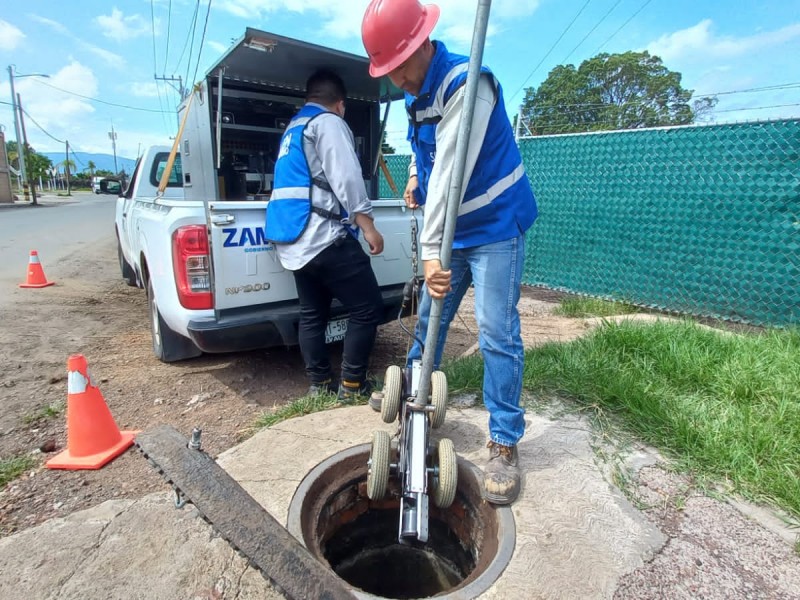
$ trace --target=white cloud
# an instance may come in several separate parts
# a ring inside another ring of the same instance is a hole
[[[138,14],[126,16],[120,10],[115,7],[112,11],[111,15],[100,15],[94,19],[95,23],[99,26],[104,36],[117,41],[123,41],[150,34],[152,30],[151,22]],[[158,20],[156,20],[155,26],[158,33]]]
[[[160,96],[158,86],[156,82],[133,82],[126,88],[134,97],[151,98],[156,98]]]
[[[328,0],[223,0],[214,4],[214,7],[251,21],[263,18],[272,13],[278,12],[313,13],[322,18],[322,31],[327,35],[341,39],[360,38],[362,18],[370,0],[341,0],[335,3]],[[468,46],[471,40],[476,14],[474,9],[465,10],[463,0],[439,0],[435,2],[441,8],[441,16],[433,35]],[[541,0],[497,0],[492,6],[492,18],[502,21],[532,15],[537,9]],[[489,36],[502,29],[491,27]]]
[[[25,34],[19,29],[10,23],[1,19],[0,20],[0,49],[5,50],[14,50],[22,41],[25,37]]]
[[[790,41],[800,36],[800,23],[790,24],[778,30],[740,37],[717,35],[713,30],[713,23],[711,19],[705,19],[692,27],[662,36],[648,45],[647,49],[653,54],[660,57],[666,63],[687,58],[704,59],[724,59],[751,54],[758,51]]]
[[[216,54],[221,54],[228,50],[230,46],[219,42],[209,40],[206,42],[207,46],[211,48]]]
[[[121,56],[93,44],[88,43],[81,39],[60,23],[38,15],[30,14],[29,17],[34,20],[49,27],[57,32],[62,34],[72,40],[80,47],[86,51],[96,56],[113,68],[120,69],[125,66],[125,59]]]
[[[28,139],[34,148],[46,150],[58,144],[45,134],[42,129],[59,140],[74,140],[81,138],[75,134],[76,129],[81,127],[86,118],[95,112],[94,107],[86,100],[53,88],[58,88],[87,96],[95,96],[98,90],[98,82],[91,69],[74,60],[47,79],[42,79],[30,77],[15,79],[15,88],[20,97],[25,114]],[[10,94],[8,82],[0,85],[0,95],[6,96]]]

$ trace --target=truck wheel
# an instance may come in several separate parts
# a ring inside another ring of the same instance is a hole
[[[381,406],[381,412],[382,420],[386,423],[392,423],[396,420],[398,415],[402,391],[403,377],[401,368],[396,365],[392,365],[387,368],[384,384],[383,395]]]
[[[176,333],[168,327],[160,314],[151,282],[147,282],[147,294],[150,319],[153,350],[156,357],[163,362],[173,362],[195,357],[201,355],[201,351],[187,338]]]
[[[124,257],[119,240],[118,241],[118,257],[122,278],[128,286],[137,287],[137,280],[135,272],[131,266]]]
[[[429,415],[431,427],[436,430],[443,424],[445,420],[448,397],[448,387],[445,373],[441,371],[433,371],[431,379],[431,400],[434,410]]]
[[[370,500],[379,500],[383,498],[385,494],[389,476],[390,462],[390,438],[387,432],[380,430],[375,430],[373,434],[367,479],[367,494]]]
[[[448,508],[453,502],[455,497],[457,486],[457,459],[452,440],[444,438],[439,440],[438,447],[438,474],[435,478],[433,499],[436,506],[440,508]]]

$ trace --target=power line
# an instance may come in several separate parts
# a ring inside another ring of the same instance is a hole
[[[732,90],[717,92],[693,93],[692,98],[700,98],[704,97],[730,95],[744,93],[752,93],[770,91],[777,91],[798,88],[800,88],[800,82],[792,82],[783,84],[776,84],[767,86],[737,90]],[[559,104],[559,109],[574,108],[592,109],[591,108],[610,106],[612,103],[602,102],[597,103],[585,103]],[[624,103],[628,105],[634,105],[653,102],[650,100],[632,100]]]
[[[594,55],[614,37],[631,21],[648,5],[653,1],[651,0],[646,0],[642,6],[635,12],[613,33],[601,45],[597,47],[593,53]]]
[[[167,31],[166,46],[164,64],[164,72],[161,74],[165,74],[166,67],[168,59],[169,51],[170,40],[171,18],[171,10],[172,0],[169,0],[168,11],[168,20]]]
[[[152,35],[153,57],[154,70],[153,70],[156,89],[159,102],[159,106],[162,111],[162,124],[165,125],[165,131],[170,131],[167,125],[166,116],[163,114],[164,106],[161,95],[157,75],[158,70],[157,68],[156,45],[155,21],[154,14],[154,0],[150,0],[151,10],[151,27]]]
[[[800,86],[800,82],[794,82],[790,83],[782,84],[739,90],[734,90],[722,92],[705,93],[701,94],[694,94],[700,96],[716,96],[743,93],[747,93],[767,91],[773,91],[787,89],[792,89]]]
[[[27,110],[20,106],[21,107],[16,107],[21,110],[36,126],[39,129],[49,137],[55,141],[62,144],[66,143],[66,142],[55,137],[44,129],[27,111]],[[8,105],[13,106],[10,102],[0,101],[0,104]]]
[[[188,82],[191,65],[191,57],[192,59],[194,40],[196,31],[197,19],[199,8],[200,0],[197,0],[196,3],[192,27],[190,48],[189,53],[187,60],[187,66],[185,79],[187,80],[187,85],[192,86],[194,83],[194,81]]]
[[[120,108],[145,112],[160,113],[171,112],[169,111],[157,110],[114,103],[87,96],[61,88],[37,79],[32,79],[37,83],[68,94],[103,104]]]
[[[179,70],[184,54],[189,43],[189,39],[192,32],[196,23],[197,16],[197,12],[199,5],[199,0],[198,0],[192,20],[192,25],[189,31],[187,31],[187,36],[183,47],[178,60],[173,70],[172,75],[174,76],[175,72]]]
[[[621,2],[623,0],[617,0],[613,6],[606,12],[594,26],[568,54],[562,59],[561,64],[565,64],[569,58],[597,28],[611,13]]]
[[[212,0],[208,0],[208,6],[199,48],[197,59],[192,81],[187,83],[193,86],[196,80],[197,72],[200,63],[203,47],[204,41],[206,34],[207,28],[210,12]]]
[[[569,30],[591,1],[592,0],[586,0],[586,1],[567,26],[561,33],[559,36],[539,62],[530,73],[523,83],[512,96],[510,96],[509,100],[513,99],[519,93],[542,64]]]
[[[761,110],[768,109],[789,107],[800,106],[800,103],[791,103],[789,104],[783,104],[763,106],[743,108],[730,109],[720,110],[714,112],[722,113],[735,112],[753,110]]]

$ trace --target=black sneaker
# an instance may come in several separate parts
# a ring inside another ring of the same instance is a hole
[[[360,382],[353,382],[346,380],[342,380],[338,389],[338,398],[341,403],[353,403],[361,399],[370,397],[372,391],[372,385],[368,381]]]
[[[306,395],[310,396],[319,395],[335,395],[338,391],[338,385],[330,379],[324,381],[311,384]]]
[[[484,470],[485,497],[491,503],[501,505],[511,504],[518,496],[520,489],[520,474],[518,464],[518,455],[517,446],[504,446],[491,441],[486,445],[490,450],[490,459]]]

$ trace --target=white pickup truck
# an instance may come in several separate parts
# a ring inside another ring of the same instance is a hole
[[[170,154],[170,147],[150,147],[138,161],[127,190],[117,201],[115,224],[122,277],[127,283],[147,289],[154,353],[161,361],[170,362],[190,358],[205,352],[226,352],[297,344],[298,305],[293,275],[281,267],[273,245],[264,240],[265,213],[271,187],[272,166],[283,128],[302,103],[305,79],[322,64],[339,72],[348,88],[347,120],[353,130],[370,198],[378,197],[377,164],[381,136],[380,101],[399,97],[385,82],[370,79],[367,72],[368,59],[249,29],[240,41],[227,52],[194,89],[193,103],[187,98],[179,112],[187,117],[174,165],[163,193],[157,191]],[[401,199],[373,200],[375,221],[385,240],[384,251],[371,259],[384,300],[384,323],[398,317],[404,285],[412,276],[412,220]],[[328,342],[342,339],[347,326],[344,308],[335,301],[327,333]]]

